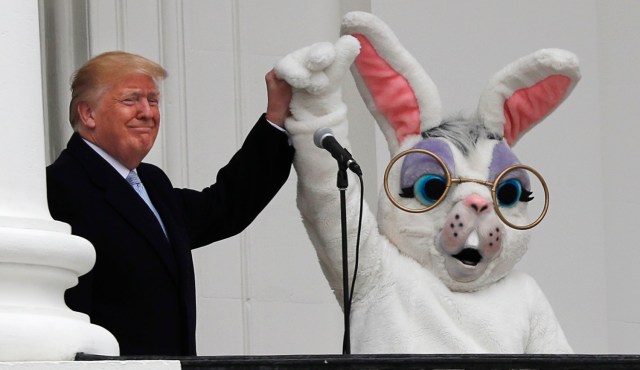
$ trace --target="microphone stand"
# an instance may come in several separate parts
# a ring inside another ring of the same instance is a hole
[[[346,203],[346,190],[348,186],[347,165],[347,161],[343,160],[338,160],[337,186],[339,190],[340,194],[341,222],[342,238],[342,258],[343,280],[343,301],[344,325],[343,354],[350,354],[350,306],[349,293],[348,270],[348,257],[347,234]]]

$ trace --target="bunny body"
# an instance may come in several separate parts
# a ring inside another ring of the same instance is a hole
[[[519,273],[511,274],[487,288],[476,292],[451,292],[432,275],[406,261],[397,259],[389,276],[394,282],[382,281],[380,285],[372,288],[369,296],[354,305],[351,316],[352,346],[354,353],[571,353],[570,348],[544,296],[536,284],[529,276]]]
[[[346,107],[341,98],[341,81],[355,58],[353,72],[362,96],[386,137],[392,156],[410,148],[426,149],[437,154],[456,177],[492,181],[503,168],[519,162],[510,148],[520,136],[554,109],[568,94],[579,78],[576,61],[572,54],[557,50],[542,50],[514,63],[496,75],[481,98],[477,115],[469,119],[441,120],[438,93],[429,77],[399,43],[385,24],[371,14],[356,12],[345,15],[343,23],[343,35],[335,44],[321,43],[296,51],[276,64],[276,73],[295,87],[291,107],[292,117],[285,123],[296,151],[294,163],[298,176],[298,207],[326,278],[337,297],[342,297],[341,230],[335,160],[314,145],[313,134],[318,128],[331,128],[339,142],[348,147]],[[493,211],[490,189],[478,183],[458,184],[437,208],[422,214],[407,213],[394,206],[382,191],[379,201],[377,218],[364,204],[359,268],[351,314],[351,339],[353,353],[570,353],[571,349],[545,296],[532,278],[511,270],[527,249],[528,232],[508,228]],[[412,186],[414,173],[421,174],[429,165],[404,158],[406,170],[394,167],[389,176],[392,193],[401,193],[404,181]],[[349,242],[353,245],[356,236],[360,196],[356,186],[350,186],[346,191]],[[462,250],[472,250],[478,259],[471,263],[460,258]],[[349,265],[353,267],[355,252],[349,252]],[[358,180],[350,173],[350,185]],[[527,209],[524,204],[515,208]]]

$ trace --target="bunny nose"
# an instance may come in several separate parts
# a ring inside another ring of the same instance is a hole
[[[478,214],[482,213],[489,209],[489,201],[485,198],[477,194],[472,194],[464,198],[464,205],[472,209]]]

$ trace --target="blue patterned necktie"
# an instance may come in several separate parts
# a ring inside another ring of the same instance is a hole
[[[167,233],[164,225],[161,219],[159,214],[153,205],[147,193],[136,172],[132,171],[131,170],[126,179],[128,182],[140,196],[149,207],[157,219],[166,237]]]

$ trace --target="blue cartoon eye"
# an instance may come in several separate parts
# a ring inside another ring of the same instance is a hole
[[[438,175],[428,174],[419,178],[414,185],[414,195],[417,200],[426,205],[431,205],[437,202],[443,195],[446,189],[446,181],[444,177]]]
[[[522,186],[519,180],[515,179],[510,179],[500,183],[496,190],[496,197],[500,207],[512,207],[522,198],[523,192]]]

